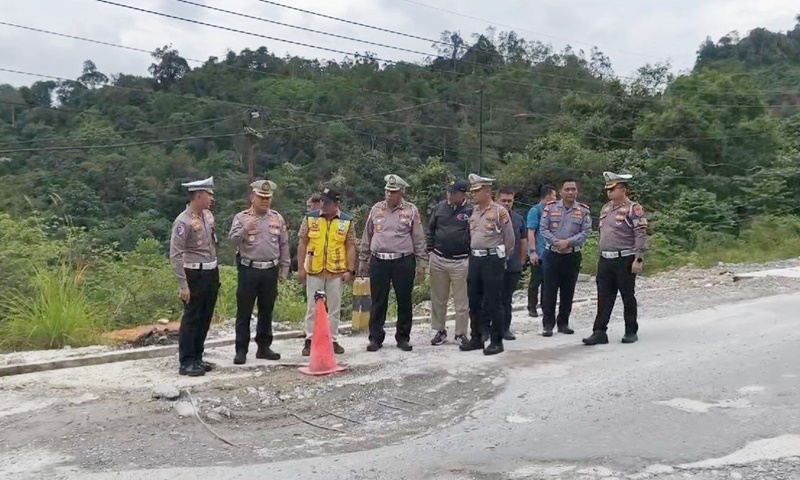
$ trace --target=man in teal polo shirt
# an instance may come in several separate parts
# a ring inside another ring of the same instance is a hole
[[[528,293],[528,308],[529,316],[534,317],[538,317],[538,312],[537,310],[539,289],[542,284],[543,279],[542,260],[546,245],[546,241],[540,234],[540,220],[545,206],[548,202],[555,201],[557,197],[556,189],[550,185],[542,185],[539,190],[539,196],[540,202],[529,210],[527,218],[528,240],[528,251],[531,267],[531,272]]]

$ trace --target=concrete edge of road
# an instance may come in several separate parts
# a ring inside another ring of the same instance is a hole
[[[19,375],[61,369],[81,367],[127,361],[165,357],[176,354],[178,350],[178,345],[143,347],[88,355],[71,358],[6,365],[0,366],[0,377]],[[228,346],[235,344],[235,336],[207,341],[205,346],[210,349]],[[274,339],[288,339],[303,338],[305,334],[301,329],[274,333]],[[430,322],[430,316],[417,316],[413,318],[414,325]],[[339,333],[351,333],[351,324],[340,324]],[[528,306],[519,304],[512,307],[514,312],[526,310]],[[592,300],[591,298],[574,299],[574,303],[580,303]],[[396,321],[387,321],[386,328],[396,327]],[[456,315],[452,312],[448,312],[447,319],[451,320]]]

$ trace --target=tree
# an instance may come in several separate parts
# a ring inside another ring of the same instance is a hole
[[[96,66],[92,60],[86,60],[83,64],[83,73],[78,79],[79,82],[90,89],[94,89],[98,86],[108,83],[108,77],[103,73],[98,71]]]
[[[52,97],[53,91],[57,88],[58,84],[54,81],[36,81],[33,85],[20,88],[20,92],[26,103],[32,106],[45,107],[50,107],[52,103]]]
[[[186,76],[190,69],[186,60],[180,56],[178,50],[172,48],[170,44],[155,50],[152,55],[159,63],[152,63],[148,70],[157,82],[157,89],[162,90],[168,90]]]

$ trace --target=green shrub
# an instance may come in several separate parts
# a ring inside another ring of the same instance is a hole
[[[215,308],[214,317],[214,322],[222,322],[236,317],[237,309],[237,299],[236,295],[238,282],[238,273],[235,266],[220,266],[219,271],[221,284]],[[175,287],[177,290],[177,283]]]
[[[84,270],[75,270],[65,262],[60,262],[57,266],[49,268],[31,266],[32,296],[14,291],[1,300],[6,314],[6,320],[0,327],[0,344],[5,349],[47,349],[60,348],[66,345],[77,347],[94,344],[98,341],[99,335],[107,326],[105,319],[107,314],[100,306],[89,299],[82,281]]]
[[[305,320],[306,308],[305,285],[293,280],[289,280],[279,283],[278,296],[273,314],[274,321],[295,325],[303,325]]]

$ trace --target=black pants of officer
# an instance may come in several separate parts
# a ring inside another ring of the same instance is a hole
[[[185,303],[179,333],[179,358],[180,366],[185,368],[201,361],[204,351],[204,344],[212,319],[220,286],[218,269],[209,270],[196,270],[184,269],[190,293],[190,301]]]
[[[543,282],[543,272],[542,261],[540,258],[536,264],[531,264],[531,270],[530,279],[528,287],[528,304],[527,308],[529,312],[535,311],[539,302],[539,289]]]
[[[507,271],[504,273],[503,284],[503,289],[501,299],[501,316],[503,323],[503,331],[504,333],[509,331],[512,317],[512,307],[513,293],[517,290],[522,273],[519,271],[515,272]]]
[[[544,278],[542,288],[542,298],[543,328],[552,329],[557,325],[561,327],[568,327],[576,285],[581,266],[582,256],[580,252],[561,254],[547,250],[545,254],[543,265]],[[556,318],[556,298],[560,296],[560,304]]]
[[[637,312],[637,301],[635,297],[635,287],[636,275],[630,272],[635,256],[630,256],[613,259],[599,258],[596,280],[598,293],[598,299],[597,314],[593,329],[596,332],[606,332],[607,328],[616,300],[617,292],[619,292],[622,298],[624,308],[625,334],[634,334],[638,333]]]
[[[250,326],[254,305],[257,301],[258,308],[255,341],[258,346],[265,348],[270,347],[273,341],[272,324],[273,311],[278,292],[279,267],[277,266],[267,269],[260,269],[239,265],[238,270],[237,303],[236,332],[236,351],[247,353],[250,340]]]
[[[505,327],[500,308],[502,299],[505,268],[505,260],[493,255],[482,257],[471,256],[469,261],[468,280],[468,289],[471,335],[473,339],[480,339],[485,331],[490,333],[492,343],[502,343]]]
[[[412,324],[412,293],[414,284],[416,265],[416,258],[411,255],[395,260],[382,260],[372,256],[369,264],[370,274],[371,306],[369,324],[369,340],[382,345],[385,339],[385,325],[389,299],[390,289],[394,287],[397,303],[397,324],[395,338],[397,342],[409,341]]]

